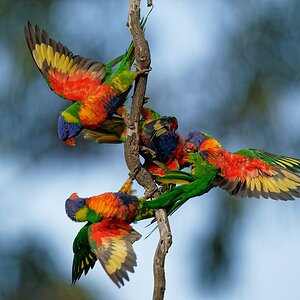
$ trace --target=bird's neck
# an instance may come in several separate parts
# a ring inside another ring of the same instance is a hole
[[[192,162],[191,169],[192,167],[191,173],[196,176],[201,180],[209,185],[215,176],[217,172],[217,168],[206,159],[204,158],[200,155],[196,153],[191,153],[193,154],[189,154],[190,159]]]
[[[89,210],[87,206],[85,204],[83,207],[76,211],[76,213],[74,215],[74,219],[78,222],[83,222],[87,221],[87,215]]]
[[[79,116],[79,112],[81,104],[78,102],[76,102],[71,105],[65,110],[61,113],[61,114],[66,122],[71,123],[77,123],[81,124]]]
[[[200,146],[198,152],[202,154],[201,155],[209,161],[211,162],[215,160],[217,156],[221,148],[222,150],[222,145],[216,140],[212,138],[207,138]]]

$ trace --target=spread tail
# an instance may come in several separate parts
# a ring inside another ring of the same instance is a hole
[[[130,69],[135,59],[135,50],[133,42],[131,42],[125,54],[124,55],[120,64],[118,67],[118,69]],[[148,17],[152,10],[153,9],[151,9],[146,17],[141,20],[141,27],[143,31],[144,32],[145,32],[145,28]]]

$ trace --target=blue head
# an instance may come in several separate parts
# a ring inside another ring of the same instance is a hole
[[[86,218],[87,208],[85,204],[86,204],[86,198],[81,198],[75,193],[74,193],[66,200],[65,205],[65,209],[68,216],[71,220],[76,221],[86,221]]]
[[[82,132],[83,127],[80,123],[76,122],[67,122],[62,114],[61,116],[60,114],[58,121],[58,135],[60,139],[60,140],[64,141],[67,145],[71,146],[75,146],[75,137],[80,134],[81,130]]]
[[[208,137],[205,133],[195,130],[194,130],[190,132],[186,138],[186,142],[185,147],[187,152],[192,153],[198,150],[201,145]]]

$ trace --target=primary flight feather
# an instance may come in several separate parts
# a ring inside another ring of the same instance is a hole
[[[64,141],[69,145],[75,145],[74,138],[81,132],[83,128],[97,128],[106,120],[119,110],[122,114],[122,107],[126,99],[137,73],[131,70],[135,55],[133,43],[131,43],[126,53],[104,64],[79,55],[74,55],[67,47],[51,38],[45,30],[41,30],[38,26],[33,27],[29,22],[25,29],[25,37],[32,56],[36,65],[42,74],[52,91],[63,98],[74,102],[60,114],[58,125],[58,134],[60,139]],[[116,69],[112,72],[112,66],[119,64]],[[143,29],[146,22],[146,18],[142,25]]]

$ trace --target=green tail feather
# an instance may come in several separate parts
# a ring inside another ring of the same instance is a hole
[[[174,188],[161,195],[156,199],[151,201],[148,201],[144,204],[149,208],[154,209],[158,209],[162,208],[166,210],[167,214],[170,215],[176,211],[179,207],[185,203],[185,202],[189,199],[184,197],[185,193],[184,192],[183,186],[178,186]]]
[[[112,68],[117,64],[121,62],[121,61],[124,56],[124,54],[121,55],[113,59],[105,64],[106,68],[106,77],[109,77],[113,72],[112,73]]]
[[[117,72],[122,69],[130,69],[135,59],[135,50],[133,42],[131,42],[126,52],[123,57],[121,62],[116,71]],[[152,10],[153,9],[151,9],[146,18],[141,20],[141,27],[143,31],[144,33],[145,31],[145,27],[149,14]]]

